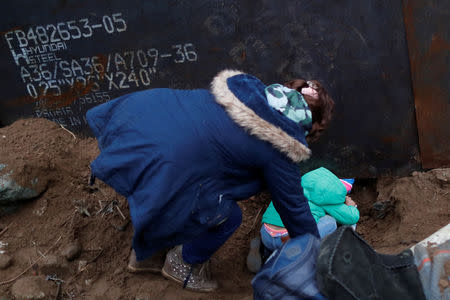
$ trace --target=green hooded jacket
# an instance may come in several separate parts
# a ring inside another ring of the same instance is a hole
[[[302,176],[301,183],[304,195],[308,200],[311,212],[316,222],[322,217],[327,214],[335,218],[338,224],[349,225],[356,224],[359,219],[359,212],[357,208],[353,206],[349,206],[344,203],[347,191],[343,183],[332,172],[322,167],[309,172]],[[277,226],[284,227],[283,223],[272,202],[271,201],[263,216],[262,221],[264,223],[272,224]]]

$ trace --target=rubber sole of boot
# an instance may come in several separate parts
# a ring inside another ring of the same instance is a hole
[[[179,285],[183,287],[184,285],[184,281],[177,278],[171,275],[164,270],[164,267],[161,271],[161,273],[165,278],[175,282]],[[187,286],[184,289],[196,292],[208,293],[217,290],[217,288],[206,289],[196,288],[191,288]]]
[[[250,248],[248,256],[246,261],[248,270],[253,273],[257,273],[261,268],[262,262],[262,260],[260,252],[260,247],[261,241],[259,237],[255,237],[257,238],[252,239],[250,243]]]
[[[160,274],[162,269],[164,265],[164,260],[166,255],[166,251],[162,250],[158,252],[151,257],[143,261],[139,262],[136,259],[136,253],[132,248],[128,261],[127,270],[131,273],[149,273]]]
[[[161,268],[152,267],[144,268],[135,267],[129,264],[127,267],[128,272],[133,273],[146,273],[161,274]]]

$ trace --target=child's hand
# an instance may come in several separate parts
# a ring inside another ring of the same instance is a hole
[[[356,203],[352,200],[350,196],[346,196],[345,200],[345,204],[349,206],[356,206]]]

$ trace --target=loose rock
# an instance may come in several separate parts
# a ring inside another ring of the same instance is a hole
[[[372,211],[375,216],[379,219],[383,219],[393,208],[393,205],[391,201],[389,200],[385,200],[387,201],[378,201],[372,204]]]
[[[13,171],[12,170],[0,176],[0,204],[9,203],[33,198],[39,195],[39,191],[26,187],[21,186],[16,182],[12,178]],[[5,166],[5,164],[0,164],[0,166]]]
[[[2,270],[8,268],[12,263],[12,258],[9,256],[5,254],[0,254],[0,270]]]
[[[41,277],[32,276],[34,277],[25,277],[20,279],[15,282],[11,289],[12,294],[16,300],[22,300],[51,299],[52,295],[56,290],[54,284],[48,281]]]
[[[39,263],[39,270],[41,274],[46,275],[56,275],[61,276],[67,274],[69,271],[69,266],[67,262],[64,257],[52,255],[47,255],[46,257],[42,259],[41,263]]]
[[[78,263],[78,272],[80,272],[84,270],[88,264],[89,263],[85,260],[80,260]]]
[[[68,261],[71,261],[79,257],[81,253],[82,249],[82,247],[79,241],[77,240],[67,246],[61,253]]]

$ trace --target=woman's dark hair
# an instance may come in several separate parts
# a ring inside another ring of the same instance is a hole
[[[308,95],[303,95],[311,111],[312,115],[312,128],[306,137],[308,143],[316,141],[329,124],[331,120],[334,106],[334,102],[327,92],[319,82],[314,80],[308,81],[301,79],[294,79],[284,83],[284,87],[285,86],[289,88],[294,89],[301,93],[302,88],[309,87],[315,89],[318,93],[318,100]]]

